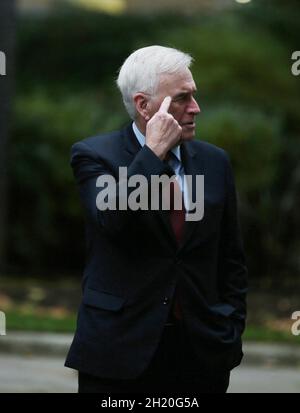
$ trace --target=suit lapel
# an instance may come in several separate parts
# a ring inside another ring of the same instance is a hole
[[[184,142],[181,146],[181,152],[182,162],[184,167],[184,171],[185,175],[192,175],[192,193],[189,195],[193,203],[195,203],[197,199],[196,188],[196,175],[200,175],[204,174],[204,159],[202,159],[202,154],[195,150],[192,142]],[[180,250],[184,248],[192,236],[193,233],[198,226],[199,222],[195,221],[185,221],[185,229],[184,233],[183,240],[179,248]]]
[[[132,123],[131,123],[123,130],[124,142],[124,146],[125,152],[130,155],[130,160],[131,162],[133,158],[136,154],[142,147],[137,139],[135,135],[132,127]]]

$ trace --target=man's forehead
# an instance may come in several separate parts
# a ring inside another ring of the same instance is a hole
[[[197,89],[191,72],[187,68],[187,71],[177,73],[167,74],[162,74],[160,78],[159,89],[163,89],[165,88],[172,89],[173,93],[181,93],[179,92],[186,93],[195,92]]]
[[[176,90],[175,89],[176,93],[187,93],[196,92],[197,90],[197,88],[194,82],[190,82],[190,83],[183,86],[184,87],[178,87],[177,89],[176,85],[174,85]]]

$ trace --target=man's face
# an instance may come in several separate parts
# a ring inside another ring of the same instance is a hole
[[[195,116],[200,113],[200,109],[194,97],[194,93],[196,92],[196,86],[191,73],[189,69],[185,69],[179,73],[173,74],[165,74],[161,76],[156,95],[151,100],[149,103],[150,112],[149,114],[151,118],[158,110],[162,102],[166,96],[170,96],[172,99],[169,112],[178,122],[182,129],[182,134],[181,141],[192,140],[195,135]]]

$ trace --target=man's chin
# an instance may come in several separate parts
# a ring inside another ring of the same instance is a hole
[[[192,132],[182,134],[180,141],[180,142],[189,141],[193,140],[195,137],[195,133],[194,131]]]

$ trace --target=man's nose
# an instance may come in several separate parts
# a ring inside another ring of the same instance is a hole
[[[193,97],[191,102],[189,106],[188,107],[188,112],[193,114],[196,115],[200,113],[201,111],[201,110],[197,102],[194,97]]]

